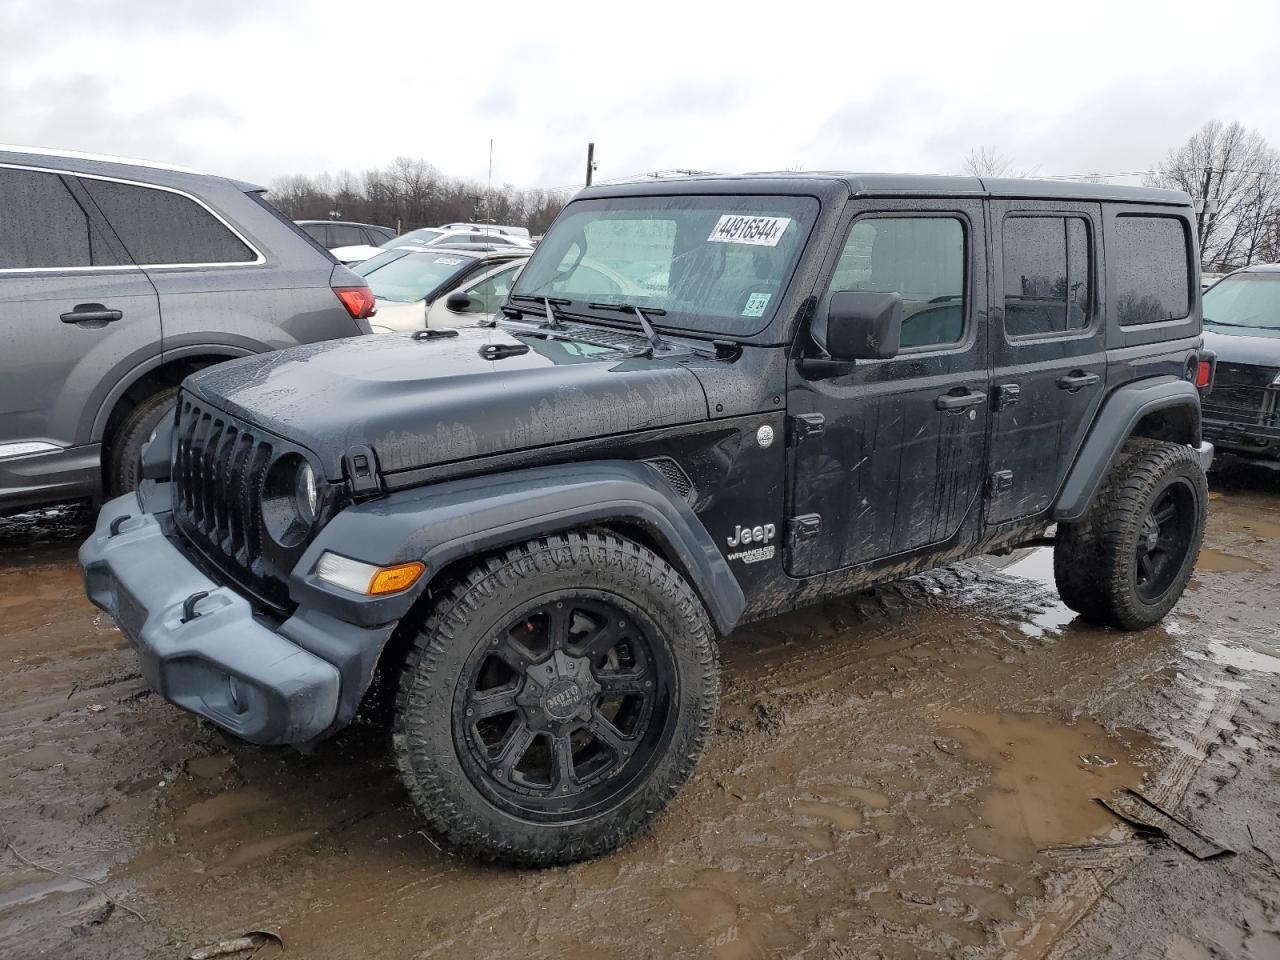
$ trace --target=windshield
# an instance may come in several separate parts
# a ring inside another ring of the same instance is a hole
[[[380,245],[384,250],[399,246],[412,245],[428,245],[444,235],[443,231],[429,228],[421,228],[392,239]]]
[[[379,299],[396,302],[414,302],[432,296],[466,269],[474,261],[469,257],[443,252],[435,253],[400,250],[380,254],[353,267],[354,271],[367,279],[371,291]]]
[[[813,198],[784,196],[677,196],[586,200],[572,203],[540,244],[512,291],[514,296],[553,297],[570,301],[567,313],[593,313],[589,304],[630,304],[660,313],[653,318],[656,325],[720,334],[748,335],[762,330],[772,318],[792,274],[820,205]]]
[[[1215,328],[1225,328],[1220,332],[1255,333],[1266,336],[1280,336],[1280,273],[1241,273],[1222,280],[1203,294],[1203,316],[1205,325]]]

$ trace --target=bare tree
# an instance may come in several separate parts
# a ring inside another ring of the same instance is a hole
[[[1026,177],[1034,173],[1034,168],[1017,168],[1011,158],[1003,154],[996,148],[983,145],[972,149],[966,155],[963,162],[963,171],[971,176],[980,177]]]
[[[1196,202],[1200,258],[1205,265],[1223,269],[1250,263],[1260,252],[1268,223],[1275,217],[1280,187],[1280,156],[1257,131],[1246,129],[1241,123],[1208,122],[1179,147],[1172,150],[1147,180],[1148,184],[1187,191]]]
[[[400,156],[387,168],[355,172],[343,170],[335,174],[324,173],[313,177],[294,175],[274,180],[269,195],[272,202],[287,215],[296,219],[327,219],[335,211],[344,219],[381,224],[403,230],[452,222],[484,220],[527,227],[533,234],[543,233],[570,197],[566,191],[518,190],[506,184],[490,191],[478,183],[447,177],[428,161]]]

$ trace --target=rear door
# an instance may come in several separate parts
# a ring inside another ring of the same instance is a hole
[[[830,293],[844,289],[900,293],[904,301],[902,351],[891,360],[858,360],[845,375],[807,380],[795,366],[789,395],[791,476],[791,526],[786,565],[791,576],[804,577],[905,553],[967,536],[962,526],[978,531],[988,418],[986,247],[982,201],[952,200],[880,201],[855,218],[817,308],[823,312]]]
[[[1097,203],[992,200],[994,272],[992,344],[993,423],[986,520],[992,525],[1032,516],[1047,509],[1062,484],[1102,398],[1106,365],[1104,335],[1099,298],[1101,211]]]
[[[45,452],[92,442],[94,424],[111,390],[135,368],[159,356],[162,349],[157,293],[144,272],[132,263],[124,249],[71,175],[0,165],[0,345],[0,458],[8,451]]]

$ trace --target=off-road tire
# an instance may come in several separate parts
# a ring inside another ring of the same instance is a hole
[[[590,531],[533,540],[484,560],[435,593],[418,624],[408,624],[407,655],[399,680],[392,724],[392,751],[404,784],[432,833],[449,846],[479,859],[529,866],[561,864],[595,857],[616,849],[648,827],[690,777],[714,723],[719,700],[719,665],[713,629],[702,603],[683,577],[660,557],[639,544],[610,533]],[[613,598],[651,626],[669,651],[678,687],[665,726],[669,737],[631,789],[610,808],[572,822],[549,824],[527,819],[500,807],[477,787],[463,760],[454,731],[459,685],[464,683],[464,665],[520,610],[547,597],[572,596],[576,590]]]
[[[140,402],[128,413],[118,426],[111,441],[105,466],[104,486],[111,497],[135,490],[142,478],[140,460],[142,448],[156,428],[168,417],[172,415],[178,392],[177,386],[161,390]]]
[[[1196,451],[1185,445],[1134,437],[1125,445],[1084,517],[1078,522],[1058,524],[1054,554],[1055,581],[1064,603],[1087,619],[1129,630],[1141,629],[1160,621],[1179,600],[1194,569],[1202,543],[1207,515],[1208,494],[1207,481]],[[1136,557],[1144,522],[1155,502],[1173,483],[1186,483],[1194,493],[1189,542],[1167,589],[1149,601],[1139,594]]]

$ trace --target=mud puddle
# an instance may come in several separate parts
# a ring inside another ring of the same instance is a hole
[[[1196,566],[1197,571],[1219,572],[1224,573],[1254,572],[1267,569],[1264,564],[1252,559],[1223,551],[1209,548],[1202,548]]]
[[[1151,739],[1136,731],[1119,731],[1112,735],[1094,721],[1081,718],[1068,725],[1043,715],[1007,713],[982,714],[944,713],[945,730],[963,745],[965,755],[992,770],[992,783],[982,804],[981,821],[969,832],[975,847],[998,857],[1026,861],[1047,848],[1118,839],[1126,834],[1093,798],[1106,797],[1121,787],[1141,788],[1149,764],[1140,759],[1151,751]]]

